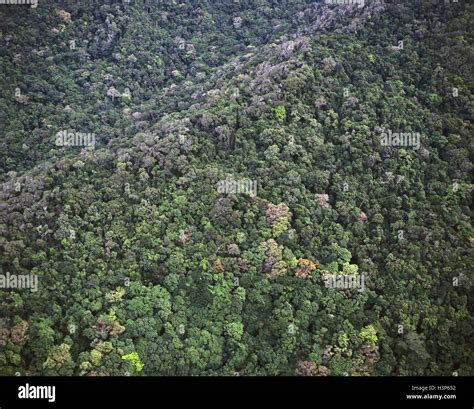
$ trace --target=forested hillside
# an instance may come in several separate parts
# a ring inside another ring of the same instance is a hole
[[[472,281],[474,233],[471,223],[473,136],[473,64],[472,3],[436,1],[386,2],[366,0],[363,7],[302,0],[104,1],[59,2],[39,0],[38,7],[0,5],[0,198],[0,375],[438,375],[474,375]],[[60,131],[94,136],[94,143],[83,147],[56,144]],[[37,277],[37,288],[5,288],[10,275]],[[331,277],[353,277],[358,287],[343,288],[331,284]]]

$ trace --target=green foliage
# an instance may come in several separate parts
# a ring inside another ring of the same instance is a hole
[[[17,7],[1,7],[0,66],[1,179],[0,274],[38,274],[38,291],[0,289],[0,375],[121,375],[130,372],[145,375],[293,375],[299,371],[316,375],[372,374],[377,375],[472,375],[472,251],[474,233],[471,220],[472,67],[467,58],[473,51],[468,23],[474,6],[442,7],[431,2],[369,4],[334,13],[310,0],[281,1],[155,2],[145,9],[140,2],[93,5],[81,1],[68,5],[46,0],[31,14]],[[56,146],[55,133],[64,130],[96,134],[95,149]],[[381,145],[381,133],[388,132],[421,132],[420,149]],[[365,275],[365,290],[328,288],[324,279],[331,275]],[[215,186],[231,176],[237,183],[224,192]],[[229,16],[240,16],[244,24],[236,28]],[[244,190],[255,180],[256,196]],[[398,40],[405,39],[404,50],[397,48]],[[76,49],[68,46],[76,38]]]
[[[238,341],[241,339],[244,332],[244,327],[242,323],[240,322],[232,322],[225,325],[225,329],[227,334],[232,338]]]
[[[377,344],[378,339],[376,334],[377,332],[373,325],[369,325],[361,329],[360,334],[360,338],[361,338],[363,342],[368,342],[373,344]]]
[[[285,106],[281,105],[279,105],[279,106],[275,108],[275,115],[277,120],[281,123],[283,123],[286,119],[286,110]]]
[[[130,363],[133,367],[136,373],[140,373],[145,365],[141,362],[140,358],[137,352],[132,352],[132,353],[124,355],[120,358],[123,360]]]

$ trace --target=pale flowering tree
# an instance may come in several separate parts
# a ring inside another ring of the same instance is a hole
[[[115,98],[118,98],[122,96],[122,94],[116,89],[114,87],[110,87],[107,92],[107,96],[111,97],[113,102],[114,102]]]

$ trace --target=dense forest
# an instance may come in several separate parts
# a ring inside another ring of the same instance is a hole
[[[466,1],[423,1],[397,2],[366,0],[360,4],[307,0],[261,0],[63,1],[39,0],[37,6],[0,4],[0,375],[195,375],[262,376],[474,375],[473,264],[474,231],[471,222],[473,138],[473,5]]]

